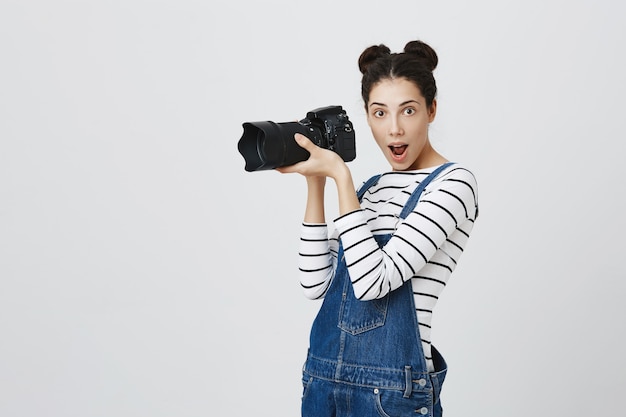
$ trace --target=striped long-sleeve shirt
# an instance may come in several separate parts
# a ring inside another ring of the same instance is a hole
[[[465,247],[478,214],[477,185],[474,175],[466,168],[459,164],[454,164],[445,170],[427,186],[414,210],[402,222],[399,216],[410,195],[418,185],[434,168],[405,172],[389,172],[382,175],[377,183],[366,192],[361,203],[361,209],[343,215],[334,220],[335,229],[330,236],[327,224],[302,223],[299,256],[300,282],[306,296],[311,299],[323,298],[332,280],[337,262],[338,243],[340,238],[343,245],[345,259],[356,298],[363,300],[369,300],[383,297],[411,279],[416,309],[424,351],[429,369],[433,369],[430,340],[432,316],[436,303],[459,259]],[[373,236],[377,234],[393,234],[389,241],[380,249]]]

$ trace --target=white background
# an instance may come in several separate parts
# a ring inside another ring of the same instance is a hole
[[[205,1],[4,1],[0,1],[0,415],[8,417],[175,416],[299,416],[300,376],[310,326],[319,305],[302,297],[297,279],[297,243],[304,205],[304,178],[272,172],[247,173],[236,147],[244,121],[294,121],[316,107],[338,103],[346,108],[357,132],[357,159],[350,164],[357,183],[388,166],[373,142],[364,117],[357,59],[363,48],[380,42],[399,52],[408,40],[423,39],[438,51],[439,116],[431,127],[431,141],[446,157],[470,165],[479,180],[481,214],[465,254],[435,313],[433,339],[451,366],[442,397],[447,416],[614,415],[623,409],[621,396],[626,386],[624,219],[623,180],[626,82],[624,7],[611,1],[299,1],[285,0],[209,2]],[[335,213],[333,186],[329,186],[329,219]]]

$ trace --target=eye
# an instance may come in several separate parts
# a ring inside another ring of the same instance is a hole
[[[412,107],[408,107],[404,109],[404,114],[407,115],[412,115],[416,113],[416,110]]]
[[[374,117],[380,118],[384,116],[385,112],[383,110],[379,109],[373,112]]]

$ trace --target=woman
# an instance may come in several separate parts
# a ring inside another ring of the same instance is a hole
[[[432,311],[463,251],[478,213],[476,180],[471,172],[461,164],[449,162],[431,146],[427,128],[437,115],[436,84],[432,73],[438,62],[436,52],[422,41],[410,41],[402,53],[393,53],[384,45],[372,46],[364,50],[358,61],[362,75],[362,93],[369,127],[392,169],[370,179],[356,192],[349,168],[336,153],[316,146],[303,135],[296,134],[297,143],[311,153],[308,160],[278,170],[284,173],[295,172],[305,175],[308,187],[299,258],[302,286],[307,297],[324,301],[311,329],[310,346],[303,372],[302,416],[336,416],[442,416],[440,390],[447,370],[445,362],[430,341]],[[335,232],[329,236],[324,211],[324,189],[327,176],[335,181],[338,194],[339,217],[334,220]]]

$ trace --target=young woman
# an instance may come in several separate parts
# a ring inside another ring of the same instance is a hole
[[[301,284],[307,297],[324,300],[311,329],[310,346],[303,372],[302,415],[306,417],[347,416],[442,416],[440,392],[447,369],[445,362],[430,341],[432,312],[465,247],[478,212],[476,179],[462,164],[449,162],[432,147],[429,137],[429,125],[436,117],[436,84],[432,73],[438,62],[436,52],[422,41],[410,41],[402,53],[393,53],[384,45],[372,46],[364,50],[358,61],[362,75],[362,96],[372,134],[390,165],[390,170],[367,180],[356,193],[350,170],[336,153],[316,146],[304,136],[296,134],[296,142],[311,153],[308,160],[278,170],[284,173],[296,172],[305,175],[308,189],[299,256]],[[329,236],[324,209],[324,191],[326,178],[334,179],[338,193],[339,217],[334,220],[334,232]]]

